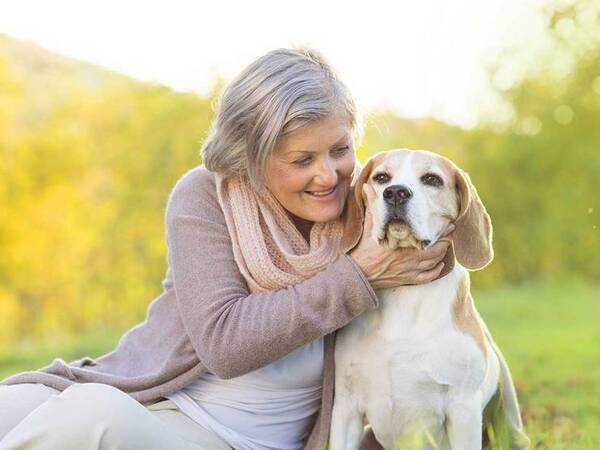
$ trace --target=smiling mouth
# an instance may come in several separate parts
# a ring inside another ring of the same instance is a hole
[[[312,196],[317,197],[325,197],[331,194],[336,190],[337,186],[337,185],[326,191],[303,191],[306,193]]]

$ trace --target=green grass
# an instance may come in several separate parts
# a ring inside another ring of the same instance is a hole
[[[551,282],[473,291],[476,305],[509,363],[517,388],[527,431],[533,443],[533,449],[546,450],[594,450],[600,447],[600,287],[572,282]],[[56,356],[69,360],[85,356],[98,356],[113,349],[121,336],[119,332],[98,332],[65,342],[52,342],[24,345],[17,349],[0,351],[0,379],[19,371],[37,368],[47,364]],[[475,273],[474,286],[478,285]]]
[[[575,282],[552,282],[474,292],[476,305],[504,354],[511,369],[518,393],[526,428],[534,449],[565,450],[600,449],[600,286],[592,286]]]
[[[113,350],[119,341],[120,332],[102,330],[71,339],[63,339],[44,342],[22,344],[18,349],[0,349],[0,379],[21,371],[32,370],[48,365],[56,356],[70,362],[83,356],[99,356]]]

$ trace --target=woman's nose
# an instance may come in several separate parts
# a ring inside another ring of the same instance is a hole
[[[336,184],[338,179],[337,166],[336,162],[331,160],[327,160],[322,163],[319,167],[318,173],[316,177],[316,181],[323,186],[331,187]]]

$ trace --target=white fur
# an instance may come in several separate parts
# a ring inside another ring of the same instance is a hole
[[[377,439],[387,449],[479,450],[482,445],[482,414],[486,405],[498,388],[500,373],[500,362],[495,351],[478,344],[474,337],[458,329],[453,319],[457,290],[462,283],[468,284],[468,271],[457,262],[452,271],[445,276],[430,283],[376,291],[380,302],[379,308],[365,313],[337,332],[335,356],[335,395],[330,438],[330,450],[358,449],[363,430],[363,415],[367,417]],[[370,208],[373,217],[373,238],[381,241],[387,229],[384,223],[387,207],[382,197],[383,190],[390,185],[403,185],[411,190],[412,196],[405,206],[405,218],[417,240],[437,241],[444,228],[458,213],[458,202],[451,173],[440,166],[437,159],[430,152],[411,153],[401,151],[389,153],[373,167],[372,175],[383,171],[392,176],[390,182],[384,185],[370,184],[376,194]],[[424,173],[436,173],[445,183],[440,189],[423,184],[420,179]]]
[[[498,387],[499,363],[494,351],[487,352],[487,359],[472,337],[456,330],[452,320],[452,308],[457,287],[461,279],[468,276],[467,270],[457,264],[447,276],[425,285],[407,286],[377,292],[380,302],[379,308],[362,315],[337,333],[335,356],[335,393],[330,444],[332,450],[358,449],[361,436],[363,415],[367,417],[379,442],[386,448],[437,448],[427,443],[427,439],[434,439],[439,449],[465,450],[481,448],[481,417],[483,409]]]

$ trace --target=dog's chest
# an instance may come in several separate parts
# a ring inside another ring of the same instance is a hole
[[[442,414],[449,390],[454,387],[473,389],[480,385],[485,373],[485,361],[474,340],[456,329],[452,314],[456,288],[460,277],[467,276],[462,267],[457,267],[443,279],[421,286],[411,286],[377,292],[381,303],[379,308],[361,316],[343,329],[338,331],[336,345],[336,377],[344,386],[363,406],[363,410],[368,409],[367,404],[375,398],[387,398],[405,411],[426,410]]]

